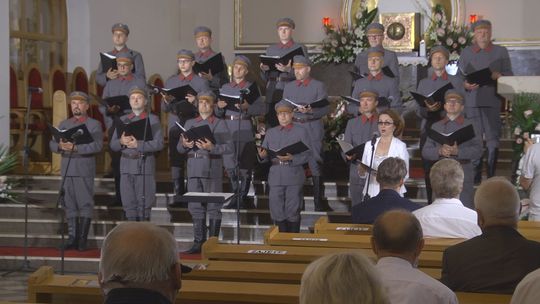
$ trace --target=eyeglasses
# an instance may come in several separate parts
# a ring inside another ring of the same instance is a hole
[[[378,121],[377,123],[378,125],[389,126],[394,124],[394,122],[386,121]]]
[[[185,64],[190,63],[193,61],[191,60],[185,60],[181,59],[177,61],[179,64]]]
[[[447,104],[460,104],[463,103],[459,100],[455,99],[451,99],[444,102]]]

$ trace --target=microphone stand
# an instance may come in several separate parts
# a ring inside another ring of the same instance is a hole
[[[373,164],[374,157],[375,153],[375,149],[376,138],[374,138],[375,140],[372,140],[372,147],[370,163],[368,170],[368,177],[366,183],[366,189],[365,194],[363,199],[363,203],[365,203],[370,197],[369,192],[370,182]]]
[[[237,177],[236,184],[236,198],[237,202],[236,207],[236,217],[237,215],[236,224],[236,232],[237,244],[240,244],[240,205],[242,201],[241,192],[241,188],[240,190],[241,185],[240,168],[240,136],[241,124],[243,112],[241,106],[244,99],[245,91],[240,90],[240,96],[238,102],[239,117],[238,122],[238,126],[235,147],[235,154],[234,156],[236,161],[235,168],[235,173]]]
[[[59,191],[59,195],[57,201],[57,205],[56,203],[57,208],[63,207],[65,210],[65,202],[64,200],[65,196],[65,192],[64,188],[66,180],[66,176],[68,172],[72,158],[76,143],[76,137],[73,137],[73,146],[71,150],[69,150],[68,159],[66,166],[65,174],[62,174],[62,179]],[[64,274],[65,258],[65,211],[64,209],[61,213],[61,254],[61,269],[60,273],[63,275]]]
[[[145,127],[144,125],[143,141],[141,149],[141,161],[140,165],[142,166],[142,170],[138,170],[142,173],[143,189],[142,196],[142,214],[143,218],[139,220],[143,222],[146,218],[146,210],[145,206],[146,200],[146,160],[145,145],[147,137],[147,129],[150,122],[150,101],[152,101],[153,91],[150,91],[146,106],[145,105],[146,116],[145,121],[146,119]],[[150,221],[150,214],[148,214],[148,218]]]

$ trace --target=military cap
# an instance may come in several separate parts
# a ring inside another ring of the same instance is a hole
[[[285,17],[283,18],[281,18],[277,21],[276,26],[278,28],[282,26],[287,26],[293,29],[295,28],[295,23],[291,18]]]
[[[379,23],[370,23],[366,28],[366,34],[377,35],[385,34],[384,33],[385,29],[383,25]]]
[[[89,96],[85,93],[81,91],[74,91],[70,93],[69,98],[70,102],[72,100],[82,100],[88,102],[89,100]]]
[[[116,58],[117,62],[133,62],[133,58],[131,54],[128,52],[121,52],[116,55]]]
[[[304,56],[300,55],[297,55],[293,57],[293,68],[300,67],[311,66],[312,64],[311,60],[308,58]]]
[[[243,55],[237,55],[234,60],[233,64],[240,64],[245,66],[248,67],[251,65],[251,62],[249,58]]]
[[[474,23],[473,24],[471,28],[472,30],[473,31],[477,29],[485,28],[490,29],[492,28],[492,25],[490,21],[485,19],[481,19],[483,20],[479,20]]]
[[[383,57],[384,55],[384,50],[380,47],[369,47],[366,52],[368,58],[373,57]]]
[[[125,33],[127,35],[129,35],[130,31],[128,25],[123,23],[115,23],[112,27],[111,31],[114,33],[116,31],[121,31]]]
[[[213,91],[209,90],[205,91],[198,93],[197,98],[200,100],[211,100],[212,102],[215,101],[216,97],[215,93]]]
[[[201,36],[206,36],[211,37],[212,33],[211,29],[206,26],[199,26],[194,29],[194,36],[197,38]]]
[[[359,99],[363,98],[364,97],[369,97],[378,98],[378,93],[376,91],[367,89],[365,90],[360,92],[359,95]]]
[[[190,50],[182,49],[177,52],[177,59],[187,59],[194,60],[195,57],[192,51]]]
[[[438,52],[443,53],[443,55],[447,58],[445,59],[449,59],[450,54],[447,48],[443,46],[438,45],[431,48],[430,53],[430,57],[434,55],[434,54]]]
[[[130,88],[129,93],[128,95],[130,96],[134,94],[140,94],[146,97],[146,95],[147,93],[145,88],[142,88],[138,86],[134,86]]]
[[[283,112],[292,112],[294,108],[294,106],[289,102],[285,100],[282,100],[277,103],[276,103],[275,107],[276,113]]]
[[[462,93],[459,91],[454,89],[450,89],[445,92],[445,97],[444,95],[445,101],[447,101],[453,98],[457,99],[462,102],[464,98]]]

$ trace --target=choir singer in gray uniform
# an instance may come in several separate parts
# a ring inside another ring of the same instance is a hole
[[[190,113],[183,111],[178,111],[179,107],[174,104],[174,97],[169,95],[163,95],[161,106],[164,112],[168,113],[168,131],[169,153],[169,158],[175,195],[172,203],[179,203],[178,199],[185,191],[184,175],[185,159],[185,155],[178,153],[177,147],[180,139],[180,129],[176,126],[176,122],[180,123],[183,127],[187,120],[195,117],[194,113]],[[178,73],[168,78],[165,84],[166,89],[173,89],[185,85],[189,85],[198,93],[209,90],[210,89],[208,81],[200,77],[193,72],[193,67],[195,63],[195,56],[191,50],[180,49],[177,53],[177,59]],[[176,102],[188,102],[192,104],[196,107],[196,96],[188,94],[181,100],[176,100]]]
[[[199,51],[195,53],[195,61],[199,63],[204,63],[213,56],[217,54],[212,48],[212,33],[211,29],[205,26],[199,26],[194,29],[194,36],[196,45]],[[229,80],[227,72],[227,66],[223,57],[221,54],[224,64],[224,68],[222,72],[213,73],[216,71],[209,71],[209,73],[201,72],[197,75],[208,81],[211,89],[216,93],[222,85],[226,84]]]
[[[96,167],[95,160],[95,154],[102,150],[103,140],[102,128],[100,122],[87,116],[87,112],[89,108],[89,100],[87,94],[79,91],[73,91],[69,97],[73,117],[65,120],[60,123],[58,129],[70,129],[80,125],[85,124],[92,137],[93,142],[86,144],[77,144],[76,139],[74,142],[62,141],[58,142],[51,140],[49,145],[52,152],[61,154],[62,158],[61,163],[61,169],[62,175],[65,180],[64,190],[64,199],[63,203],[65,210],[68,227],[68,241],[63,245],[65,249],[71,249],[76,248],[80,251],[86,250],[87,246],[87,238],[93,213],[94,201],[93,197],[94,193],[94,180]],[[69,168],[67,168],[68,159],[70,153],[72,153]]]
[[[461,52],[459,63],[459,68],[462,73],[468,73],[490,67],[491,73],[491,78],[494,80],[492,84],[481,86],[477,84],[464,81],[464,86],[466,90],[465,115],[467,118],[474,122],[480,136],[485,138],[487,150],[487,178],[491,177],[495,175],[496,163],[497,163],[501,133],[501,127],[500,110],[502,98],[496,91],[496,82],[499,77],[504,76],[512,76],[511,62],[506,47],[492,44],[492,23],[488,20],[480,20],[473,24],[472,29],[474,33],[473,45],[467,47]],[[481,182],[482,161],[481,156],[475,162],[475,183]]]
[[[374,134],[378,134],[377,92],[367,90],[360,93],[359,98],[360,102],[359,111],[359,116],[350,119],[347,124],[345,131],[344,141],[355,147],[365,143],[369,141],[373,138]],[[349,191],[352,202],[352,207],[362,202],[363,198],[363,191],[366,181],[365,173],[360,173],[362,155],[358,155],[354,154],[349,156],[343,153],[343,156],[349,164]]]
[[[275,108],[280,125],[268,130],[262,144],[258,149],[259,156],[262,161],[271,161],[272,165],[270,168],[268,179],[269,189],[269,201],[271,217],[274,222],[278,225],[280,232],[300,232],[301,217],[300,214],[303,197],[303,187],[305,179],[303,165],[308,162],[311,152],[308,150],[294,155],[289,153],[282,156],[278,155],[270,159],[270,154],[268,150],[276,151],[301,141],[309,148],[309,137],[307,132],[302,126],[293,123],[293,107],[290,103],[283,100],[276,104]]]
[[[189,192],[222,192],[223,174],[223,155],[233,153],[233,148],[227,124],[213,115],[216,96],[212,91],[209,90],[198,94],[198,104],[199,116],[193,119],[188,120],[185,125],[186,130],[197,127],[208,125],[215,139],[215,144],[207,138],[191,141],[182,134],[178,146],[179,153],[187,153],[187,169],[188,179],[187,188]],[[209,235],[218,237],[220,232],[222,212],[221,211],[222,204],[218,203],[209,203],[189,202],[188,207],[190,213],[192,217],[194,232],[194,245],[185,253],[200,253],[202,245],[206,240],[206,216],[208,213],[209,223]]]
[[[155,200],[156,185],[155,178],[155,158],[154,154],[163,149],[163,137],[159,120],[154,114],[150,114],[146,111],[147,101],[147,94],[145,88],[134,87],[130,90],[129,95],[132,113],[120,117],[121,122],[125,124],[141,120],[148,119],[152,136],[152,140],[137,140],[134,136],[123,132],[119,135],[117,127],[110,141],[110,146],[113,151],[121,151],[120,167],[121,179],[120,185],[123,208],[127,219],[131,221],[149,221],[151,208]]]
[[[239,149],[234,153],[224,155],[223,159],[225,168],[235,194],[238,179],[240,179],[241,208],[247,207],[245,202],[251,181],[251,170],[240,167],[240,176],[236,176],[235,169],[238,161],[242,164],[242,160],[249,160],[253,159],[256,163],[256,154],[255,149],[246,148],[246,145],[256,146],[251,118],[255,116],[266,114],[266,106],[261,96],[250,105],[245,99],[238,105],[234,105],[234,109],[229,108],[224,100],[219,100],[217,104],[216,115],[220,118],[224,120],[231,134],[231,139],[236,150],[236,142],[239,136]],[[234,58],[233,67],[232,81],[222,86],[220,90],[220,94],[232,96],[240,96],[242,91],[248,90],[252,83],[246,79],[251,61],[245,56],[239,55]],[[235,198],[225,209],[236,209],[238,201]],[[255,155],[247,155],[252,152]]]
[[[473,194],[474,196],[473,185],[473,169],[472,160],[479,158],[482,152],[482,145],[481,138],[475,129],[475,137],[458,145],[455,143],[452,145],[438,143],[430,137],[427,138],[422,150],[422,157],[427,160],[434,162],[440,159],[447,158],[453,158],[460,162],[463,168],[464,174],[463,190],[460,195],[460,199],[466,207],[474,209]],[[464,100],[463,93],[457,90],[447,90],[445,94],[444,110],[446,111],[446,117],[432,125],[431,128],[435,131],[442,134],[448,134],[454,132],[470,125],[474,125],[471,120],[464,117],[462,113],[464,108]]]
[[[309,135],[310,147],[312,154],[308,161],[312,176],[314,191],[314,201],[315,211],[333,211],[328,205],[327,201],[323,199],[324,190],[321,175],[323,159],[322,154],[322,143],[324,135],[324,126],[322,118],[329,113],[329,106],[313,107],[311,105],[328,97],[326,87],[322,82],[312,78],[310,75],[311,67],[311,62],[308,58],[298,55],[293,57],[293,68],[296,80],[286,84],[283,93],[283,100],[291,101],[301,106],[294,106],[294,112],[293,122],[303,126]]]

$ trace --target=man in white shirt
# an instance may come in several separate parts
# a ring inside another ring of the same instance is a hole
[[[373,226],[373,234],[371,241],[373,250],[378,258],[376,268],[381,276],[381,280],[392,304],[407,304],[428,303],[432,304],[449,303],[458,303],[456,295],[444,285],[416,268],[419,255],[423,249],[424,243],[421,225],[411,212],[403,210],[391,210],[378,217]]]
[[[432,204],[414,211],[413,213],[421,224],[425,237],[458,238],[463,238],[468,239],[481,234],[481,231],[477,223],[477,212],[464,206],[459,198],[463,188],[464,172],[460,163],[453,159],[447,158],[438,161],[432,168],[430,173],[431,186],[435,199]]]
[[[525,155],[523,158],[523,165],[520,180],[520,184],[524,190],[529,191],[529,197],[531,201],[529,208],[529,212],[528,221],[540,221],[540,177],[539,179],[540,171],[540,144],[532,144],[532,139],[527,139],[525,145]]]

